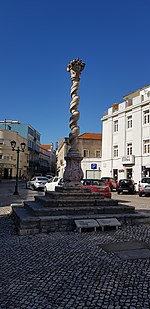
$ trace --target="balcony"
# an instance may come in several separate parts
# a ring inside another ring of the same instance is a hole
[[[125,165],[134,165],[135,163],[135,156],[133,155],[129,155],[122,157],[122,164]]]

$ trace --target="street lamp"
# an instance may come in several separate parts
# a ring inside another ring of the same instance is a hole
[[[15,142],[14,140],[10,142],[11,144],[12,151],[16,151],[17,152],[17,156],[16,171],[16,177],[15,190],[13,194],[16,195],[20,194],[18,192],[18,179],[19,163],[19,155],[20,151],[24,152],[26,145],[24,142],[20,143],[20,147],[16,147],[16,140]]]

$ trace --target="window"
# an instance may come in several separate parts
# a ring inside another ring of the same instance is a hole
[[[143,153],[145,154],[149,154],[150,152],[150,139],[146,139],[148,140],[144,140],[143,143]]]
[[[144,101],[144,95],[141,95],[141,101]]]
[[[29,126],[28,129],[28,134],[31,134],[29,135],[34,136],[34,132]]]
[[[97,158],[101,157],[101,151],[100,150],[96,150],[95,153],[95,157],[97,157]]]
[[[3,145],[4,143],[4,139],[0,139],[0,145]]]
[[[88,149],[84,149],[83,152],[83,157],[89,157],[89,150]]]
[[[132,143],[128,143],[127,146],[127,155],[132,155]]]
[[[28,141],[28,147],[33,149],[33,141],[29,140]]]
[[[150,123],[150,109],[146,110],[143,112],[143,124],[145,124]]]
[[[3,158],[3,154],[0,154],[0,160],[4,159]]]
[[[40,142],[40,136],[37,132],[36,134],[36,137],[39,142]]]
[[[132,128],[132,115],[130,116],[128,116],[127,119],[127,128]]]
[[[8,161],[9,159],[9,155],[4,155],[4,160]]]
[[[118,145],[115,145],[113,148],[113,153],[114,157],[118,157]]]
[[[118,120],[117,120],[115,121],[114,122],[114,132],[118,132]]]

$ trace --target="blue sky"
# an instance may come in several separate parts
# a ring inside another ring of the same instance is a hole
[[[54,144],[64,136],[68,136],[70,131],[69,124],[70,112],[69,108],[71,100],[70,94],[71,80],[66,68],[69,62],[78,57],[87,65],[82,73],[79,93],[80,97],[80,103],[78,108],[80,112],[80,134],[87,132],[102,133],[101,118],[104,112],[114,103],[122,101],[123,96],[150,83],[149,63],[150,55],[150,16],[150,0],[78,0],[74,1],[68,0],[6,0],[0,2],[0,120],[9,119],[18,120],[23,123],[30,124],[41,133],[41,143],[46,144],[53,142]]]

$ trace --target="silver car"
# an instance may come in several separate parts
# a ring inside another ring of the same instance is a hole
[[[139,196],[142,196],[144,193],[145,197],[146,195],[150,195],[150,177],[145,177],[140,180],[142,181],[139,181],[138,188]]]
[[[28,182],[27,180],[26,187],[27,189],[38,190],[44,190],[45,185],[48,181],[48,178],[43,176],[36,176],[32,177]]]

